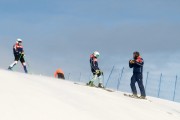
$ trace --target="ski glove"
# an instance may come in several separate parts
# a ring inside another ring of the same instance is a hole
[[[96,75],[100,74],[103,75],[103,72],[100,70],[96,70]]]
[[[96,70],[96,74],[99,74],[100,72],[100,70]]]
[[[134,64],[135,62],[135,60],[130,60],[130,64]]]

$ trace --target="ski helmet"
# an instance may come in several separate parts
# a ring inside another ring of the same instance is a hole
[[[93,54],[97,59],[100,55],[101,54],[97,51],[96,50]]]
[[[18,43],[22,43],[22,39],[18,38],[17,41]]]

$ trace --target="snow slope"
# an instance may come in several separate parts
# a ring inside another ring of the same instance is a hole
[[[119,92],[115,92],[111,93],[100,89],[94,88],[78,85],[73,84],[72,82],[60,80],[52,78],[34,75],[26,75],[26,74],[0,70],[0,120],[180,120],[180,104],[173,102],[165,100],[154,98],[149,98],[152,102],[146,100],[142,100],[134,99],[123,96],[123,93]]]

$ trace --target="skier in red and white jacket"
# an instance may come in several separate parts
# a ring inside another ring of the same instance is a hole
[[[99,69],[98,64],[98,57],[100,56],[99,52],[95,51],[90,57],[90,61],[91,71],[93,74],[93,79],[89,81],[88,85],[90,86],[94,86],[94,81],[97,80],[98,80],[99,84],[98,83],[98,87],[103,88],[102,78],[101,77],[103,74],[103,72]]]
[[[13,68],[18,62],[20,59],[20,63],[21,62],[24,69],[25,73],[28,73],[25,61],[24,56],[24,50],[22,44],[22,39],[17,39],[16,43],[15,44],[14,46],[13,44],[13,48],[14,58],[15,56],[14,62],[10,65],[8,69],[10,70],[14,69]]]

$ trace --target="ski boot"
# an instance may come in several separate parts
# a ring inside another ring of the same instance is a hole
[[[95,86],[93,81],[89,81],[89,83],[87,83],[88,86],[93,87]]]
[[[100,84],[99,82],[98,87],[99,88],[104,88],[104,87],[101,82]]]
[[[145,96],[141,96],[138,98],[142,99],[146,99],[146,97]]]
[[[24,66],[23,65],[25,73],[27,74],[28,73],[27,68],[28,67]]]
[[[140,98],[136,95],[138,94],[131,94],[133,95],[129,95],[129,97],[136,98]]]
[[[12,66],[11,68],[9,65],[8,70],[12,71]]]

